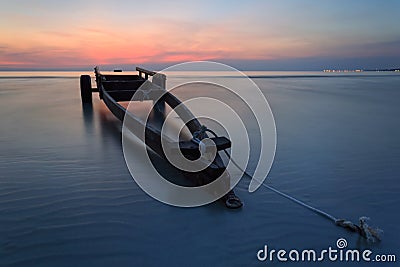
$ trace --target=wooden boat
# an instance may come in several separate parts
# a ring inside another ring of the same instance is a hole
[[[101,73],[98,67],[95,67],[95,75],[97,88],[92,88],[90,75],[80,75],[81,98],[83,103],[92,103],[92,92],[98,92],[100,97],[108,108],[121,122],[128,118],[129,120],[129,130],[143,141],[147,147],[154,151],[160,157],[165,158],[166,156],[162,147],[161,140],[161,128],[143,121],[130,112],[127,112],[126,108],[118,102],[127,101],[136,101],[144,99],[133,99],[134,95],[142,88],[144,84],[149,85],[152,87],[145,92],[147,100],[155,100],[154,110],[156,115],[162,117],[165,105],[169,105],[185,122],[185,118],[193,118],[186,121],[186,126],[193,137],[190,141],[180,141],[178,145],[183,155],[190,160],[197,160],[200,156],[199,146],[201,139],[208,137],[204,127],[193,115],[187,107],[183,105],[179,99],[169,92],[165,90],[165,75],[137,67],[136,70],[139,74],[135,75],[123,74],[121,70],[105,74]],[[215,180],[227,169],[218,151],[225,150],[231,146],[230,140],[225,137],[212,137],[217,149],[216,155],[209,166],[203,170],[197,173],[186,173],[186,176],[194,177],[198,180],[196,185],[206,184]],[[243,205],[241,201],[231,189],[222,199],[228,208],[239,208]],[[145,129],[145,137],[141,138],[144,132],[138,132],[138,129]],[[148,79],[152,75],[152,82]]]

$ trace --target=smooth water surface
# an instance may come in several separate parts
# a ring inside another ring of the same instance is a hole
[[[309,266],[310,263],[259,262],[255,254],[266,245],[272,249],[310,249],[321,250],[336,246],[336,240],[341,237],[347,240],[348,248],[369,249],[375,253],[394,254],[400,257],[399,245],[400,231],[398,209],[400,202],[400,185],[398,181],[400,170],[400,74],[327,75],[318,73],[252,73],[253,79],[268,99],[275,117],[278,141],[275,161],[266,183],[336,216],[356,221],[360,215],[371,216],[371,223],[385,230],[382,243],[368,244],[355,234],[335,226],[328,220],[262,187],[253,194],[247,192],[248,180],[243,177],[236,191],[246,204],[240,211],[227,210],[220,202],[203,207],[186,209],[168,206],[149,197],[135,184],[126,167],[121,146],[121,125],[95,94],[92,106],[82,107],[79,90],[79,73],[5,73],[0,74],[0,112],[1,116],[0,145],[0,266],[258,266]],[[361,263],[331,263],[327,261],[323,265],[357,266]],[[381,266],[399,266],[398,261]]]

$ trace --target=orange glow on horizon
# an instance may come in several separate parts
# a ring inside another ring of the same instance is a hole
[[[400,37],[396,28],[388,27],[393,19],[397,20],[396,8],[382,8],[381,12],[374,17],[368,13],[376,10],[365,9],[362,16],[352,16],[351,24],[346,18],[354,11],[361,12],[359,7],[353,10],[343,8],[342,12],[334,13],[329,4],[313,4],[311,9],[292,8],[297,4],[289,4],[282,1],[257,1],[250,4],[245,1],[232,4],[210,1],[183,1],[178,4],[172,4],[167,1],[154,1],[148,5],[132,1],[118,1],[114,3],[98,0],[95,5],[89,1],[54,1],[45,0],[34,2],[25,1],[22,5],[19,1],[4,2],[0,11],[0,68],[24,67],[33,68],[74,67],[110,64],[173,63],[192,60],[248,60],[252,61],[314,58],[399,57],[398,46]]]
[[[128,27],[127,25],[119,27],[113,27],[99,20],[90,19],[85,26],[75,25],[60,29],[36,29],[32,30],[28,28],[15,29],[10,27],[2,29],[3,35],[0,45],[5,47],[5,53],[0,54],[0,67],[55,67],[60,66],[64,67],[112,64],[135,64],[161,62],[176,62],[200,60],[237,59],[271,59],[279,57],[289,57],[301,52],[303,56],[311,53],[305,47],[301,47],[295,42],[287,42],[279,38],[271,38],[261,37],[256,33],[241,33],[237,39],[236,28],[230,25],[212,26],[186,25],[182,28],[182,24],[174,20],[159,19],[142,27]],[[193,27],[202,29],[193,32]],[[165,27],[158,26],[161,22]],[[20,33],[15,35],[15,31]]]

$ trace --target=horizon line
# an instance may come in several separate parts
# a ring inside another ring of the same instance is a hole
[[[323,72],[327,71],[338,72],[343,72],[350,71],[348,72],[359,71],[364,71],[368,72],[373,71],[399,71],[400,67],[390,67],[368,68],[324,68],[320,69],[312,68],[281,68],[273,69],[269,67],[263,68],[235,68],[241,71],[303,71],[312,71]],[[4,72],[11,71],[73,71],[92,71],[95,67],[45,67],[31,68],[27,67],[15,68],[4,68],[0,67],[0,71]],[[126,71],[136,71],[136,66],[133,65],[132,69],[127,69],[127,66],[107,65],[99,66],[105,71],[112,71],[116,69]],[[165,68],[161,68],[145,66],[147,68],[156,71],[160,71]],[[137,65],[142,66],[144,65]]]

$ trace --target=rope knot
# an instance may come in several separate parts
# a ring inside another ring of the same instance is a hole
[[[373,228],[369,226],[366,222],[370,218],[363,216],[359,218],[360,225],[354,224],[353,222],[343,219],[339,219],[335,220],[335,224],[342,227],[358,233],[363,237],[367,239],[368,242],[372,242],[373,243],[379,241],[381,241],[381,235],[384,231],[378,228]]]

